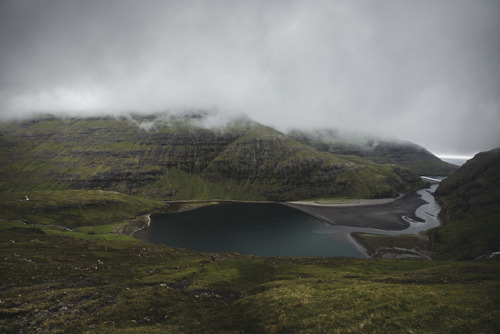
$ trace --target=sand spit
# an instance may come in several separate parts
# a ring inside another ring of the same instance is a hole
[[[322,204],[306,202],[288,202],[283,204],[302,211],[330,224],[338,225],[381,229],[384,230],[404,230],[410,226],[408,220],[421,221],[415,214],[417,208],[426,203],[415,190],[414,191],[394,199],[359,200],[357,204]]]

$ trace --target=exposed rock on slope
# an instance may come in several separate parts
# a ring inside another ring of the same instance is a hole
[[[444,226],[434,230],[432,234],[436,256],[440,258],[472,259],[500,251],[500,197],[500,148],[477,154],[474,158],[465,163],[460,169],[441,183],[435,193],[442,204],[442,210],[440,216]]]
[[[343,196],[364,197],[388,197],[421,186],[419,178],[404,168],[378,164],[353,156],[340,156],[325,152],[321,152],[310,146],[300,143],[273,129],[248,120],[241,120],[227,124],[224,128],[208,129],[201,126],[195,114],[188,117],[119,119],[105,118],[75,118],[61,119],[48,117],[31,121],[3,124],[0,139],[0,170],[6,177],[0,181],[0,190],[5,191],[21,191],[67,189],[104,189],[162,199],[208,199],[213,198],[286,200],[319,197]]]

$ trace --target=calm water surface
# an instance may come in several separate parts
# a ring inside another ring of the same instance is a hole
[[[401,231],[391,231],[367,228],[329,225],[301,211],[275,203],[264,204],[258,203],[227,203],[204,207],[190,211],[153,216],[149,227],[137,232],[135,236],[141,240],[170,246],[210,252],[234,252],[251,255],[270,256],[310,256],[333,257],[367,257],[363,250],[349,235],[353,232],[362,232],[380,234],[405,234],[416,233],[440,225],[437,216],[440,208],[429,191],[435,191],[436,185],[428,190],[424,189],[417,191],[427,203],[416,209],[416,215],[426,221],[411,223],[408,229]]]
[[[177,247],[213,252],[236,252],[244,254],[266,256],[331,256],[364,257],[363,252],[349,240],[331,233],[324,233],[330,226],[300,211],[283,205],[272,203],[267,204],[247,203],[227,203],[223,204],[205,207],[195,210],[152,217],[151,226],[134,234],[138,238],[145,241]]]

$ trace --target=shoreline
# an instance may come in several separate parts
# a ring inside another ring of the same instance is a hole
[[[386,233],[381,233],[373,231],[358,231],[350,233],[351,238],[355,240],[355,243],[361,246],[369,258],[418,258],[428,260],[432,260],[433,248],[430,236],[427,232],[430,229],[440,225],[439,219],[437,218],[440,207],[431,190],[436,188],[436,185],[432,185],[430,189],[422,189],[418,191],[422,197],[427,203],[417,208],[414,214],[425,221],[421,223],[403,216],[402,218],[411,223],[411,232],[393,233],[396,231],[386,231]],[[432,215],[429,211],[436,213]]]
[[[350,203],[319,203],[315,201],[291,201],[283,202],[283,204],[290,204],[300,206],[325,207],[347,207],[366,206],[370,206],[387,204],[392,203],[397,200],[403,198],[406,194],[402,194],[395,198],[366,199],[349,199]]]
[[[435,216],[426,211],[433,209],[425,208],[426,204],[433,202],[427,197],[433,193],[427,188],[421,188],[390,199],[360,200],[356,203],[338,205],[334,204],[324,204],[305,202],[248,201],[228,200],[221,201],[209,200],[193,200],[171,201],[163,208],[148,215],[149,221],[144,220],[140,227],[136,225],[136,229],[131,233],[135,238],[135,233],[147,227],[151,222],[151,215],[171,214],[193,210],[211,205],[223,205],[233,203],[246,203],[279,204],[305,213],[331,226],[338,226],[350,243],[356,247],[363,257],[370,258],[376,257],[393,258],[423,258],[429,260],[432,252],[428,245],[429,241],[423,234],[417,233],[421,226],[425,227],[427,219],[422,216],[422,209],[426,215]]]
[[[353,232],[348,235],[363,251],[367,258],[394,258],[399,259],[412,258],[416,258],[428,260],[432,260],[432,250],[428,236],[422,233],[405,235],[403,234],[390,235],[386,234],[374,234],[362,232]]]
[[[406,229],[411,225],[410,222],[422,222],[421,218],[416,216],[416,212],[417,208],[426,203],[415,190],[393,199],[385,199],[365,200],[356,204],[313,204],[301,202],[287,202],[283,204],[306,213],[324,222],[332,225],[368,228],[372,228],[391,231],[401,231]],[[382,212],[381,208],[385,208]]]
[[[125,234],[133,236],[137,232],[149,226],[151,222],[151,216],[161,214],[171,214],[193,210],[210,205],[217,205],[229,203],[269,204],[273,203],[287,206],[305,213],[327,224],[334,225],[373,228],[396,231],[407,229],[410,225],[409,220],[417,222],[421,220],[415,214],[415,210],[425,202],[419,198],[414,198],[417,190],[402,194],[395,198],[369,199],[353,199],[358,203],[339,203],[323,204],[312,201],[293,201],[283,202],[259,200],[255,201],[249,200],[222,200],[218,199],[202,200],[183,200],[163,201],[167,206],[156,211],[138,216],[127,225],[118,227],[112,232],[118,234]],[[396,217],[392,216],[380,217],[371,221],[367,221],[379,207],[384,206],[398,205],[403,201],[407,201],[409,197],[411,203],[410,205],[413,210],[405,207],[404,212]],[[349,219],[342,219],[339,223],[338,214],[345,216]],[[359,221],[359,210],[365,218]],[[147,220],[143,218],[147,216]]]
[[[273,203],[285,205],[290,204],[294,205],[326,207],[345,207],[366,206],[381,205],[391,203],[406,196],[409,193],[404,193],[395,198],[364,199],[349,199],[349,201],[357,201],[350,203],[319,203],[315,201],[307,201],[303,200],[291,201],[283,201],[257,200],[217,199],[195,200],[164,200],[163,202],[167,204],[201,204],[208,203],[205,205],[227,203],[239,203],[262,204],[269,204]]]
[[[174,201],[166,202],[166,206],[156,211],[137,216],[133,219],[126,225],[120,225],[115,228],[112,233],[117,234],[123,234],[133,236],[138,232],[150,226],[152,221],[151,216],[161,214],[170,214],[188,211],[197,209],[206,206],[219,204],[220,201],[208,200],[188,200],[184,201]]]

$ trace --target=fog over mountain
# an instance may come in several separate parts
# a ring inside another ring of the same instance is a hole
[[[500,146],[500,2],[452,0],[442,1],[165,1],[102,0],[96,1],[48,0],[1,0],[0,5],[0,118],[12,118],[42,112],[88,115],[131,112],[144,113],[190,109],[217,109],[222,115],[245,114],[259,122],[284,130],[292,128],[333,128],[401,138],[421,144],[433,152],[467,155]]]

